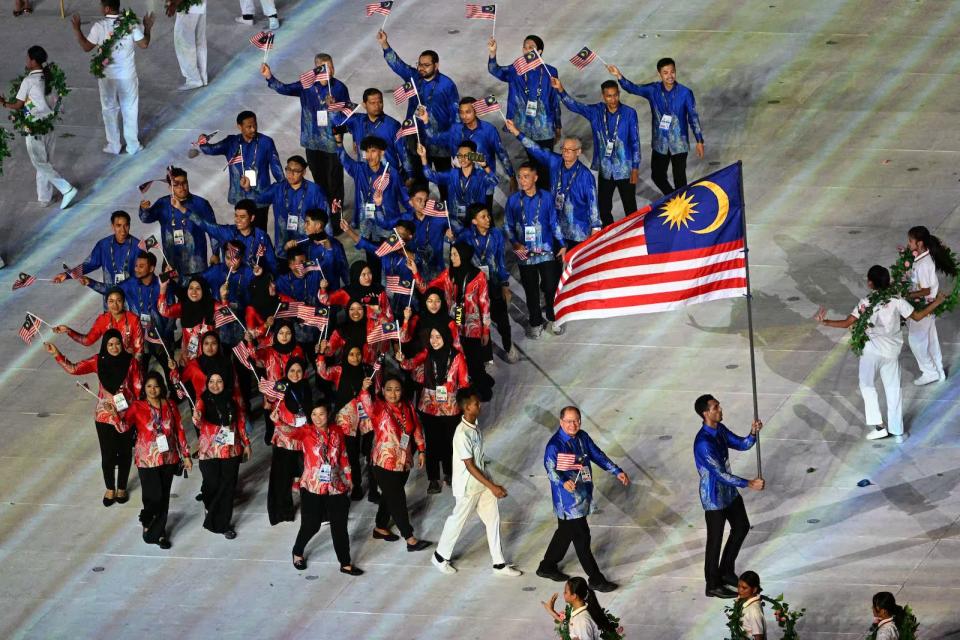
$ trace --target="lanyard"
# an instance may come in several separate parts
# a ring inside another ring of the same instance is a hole
[[[287,181],[287,188],[284,189],[284,211],[288,218],[291,211],[291,194],[294,192],[300,192],[299,202],[296,209],[295,215],[299,220],[306,198],[306,186],[301,183],[300,189],[293,189]]]
[[[472,178],[476,173],[475,167],[468,176],[464,176],[462,168],[460,172],[460,177],[458,178],[459,190],[460,193],[463,197],[465,199],[467,195],[467,190],[471,183]]]
[[[221,428],[227,428],[229,427],[232,431],[233,419],[233,412],[229,409],[226,416],[226,421],[223,420],[224,416],[220,413],[219,408],[214,407],[212,408],[216,408],[217,414],[217,422]],[[215,421],[210,420],[211,423]],[[220,393],[226,393],[224,391]]]
[[[529,224],[527,218],[525,214],[525,204],[527,196],[525,194],[521,194],[520,201],[521,217],[525,226]],[[536,196],[536,205],[534,208],[534,214],[537,215],[540,209],[540,196],[539,191]],[[534,199],[534,197],[529,197],[530,201]],[[535,224],[536,220],[533,221]]]
[[[127,271],[126,267],[129,263],[129,260],[132,249],[132,243],[128,237],[127,244],[127,251],[122,263],[122,268],[118,268],[115,260],[114,249],[115,241],[110,243],[110,260],[114,275],[117,273],[122,273],[126,275]]]
[[[431,90],[429,94],[423,94],[423,102],[427,105],[432,107],[432,99],[434,94],[437,89],[439,82],[439,74],[431,81],[421,80],[421,92],[429,84]]]
[[[611,134],[608,120],[609,110],[604,106],[603,116],[604,124],[605,142],[607,142],[616,139],[619,127],[619,123],[621,115],[619,108],[614,122],[613,133]]]
[[[566,196],[569,192],[580,170],[579,162],[575,163],[575,168],[566,187],[563,186],[562,177],[563,179],[563,169],[562,164],[558,177],[557,182],[554,188],[556,192],[563,194],[566,201]]]
[[[385,120],[382,114],[376,122],[372,122],[368,117],[362,121],[364,137],[371,134],[371,128],[373,133],[375,133],[379,127]]]
[[[254,140],[247,144],[254,144],[253,160],[248,164],[245,158],[243,164],[243,169],[250,168],[256,169],[256,164],[259,146],[259,134],[255,134]],[[242,148],[245,142],[242,136],[239,137],[239,147],[242,154]]]
[[[144,304],[142,295],[145,288],[149,288],[149,285],[144,285],[138,280],[137,284],[136,289],[138,312],[139,314],[150,313],[150,312]],[[154,296],[148,296],[148,302],[152,297]]]
[[[435,360],[431,357],[429,358],[433,375],[433,381],[435,385],[441,384],[441,380],[445,381],[448,376],[452,359],[453,352],[451,347],[448,357],[446,369],[442,378],[441,377],[441,373],[437,368]]]
[[[325,464],[332,466],[329,456],[329,447],[330,429],[329,425],[322,430],[317,429],[317,434],[318,433],[316,450],[318,454],[318,458],[321,466]]]
[[[330,85],[332,81],[328,81],[328,85],[326,87],[326,96],[323,91],[324,86],[317,82],[312,86],[314,87],[316,96],[322,110],[326,110],[326,97],[331,93],[330,89],[331,89]]]
[[[544,70],[542,66],[538,69],[537,82],[537,92],[536,96],[538,102],[539,101],[543,90],[543,80]],[[526,99],[529,103],[530,97],[530,84],[528,76],[533,75],[528,73],[524,77],[524,91]]]
[[[173,206],[172,201],[173,196],[168,196],[169,200],[169,205],[171,212],[171,225],[175,230],[178,226],[186,230],[188,219],[190,212],[189,208],[186,202],[181,202],[187,210],[186,212],[181,212],[180,210]]]
[[[666,93],[661,82],[660,87],[660,93],[663,104],[663,110],[661,115],[670,114],[674,114],[673,103],[672,97],[677,91],[677,86],[674,84],[674,89]]]
[[[366,192],[361,194],[365,203],[368,201],[367,195],[369,194],[369,202],[373,202],[373,195],[374,191],[373,184],[381,174],[381,170],[380,168],[375,172],[369,168],[369,165],[366,165],[367,173],[367,188]]]
[[[155,433],[164,433],[164,426],[162,418],[162,407],[158,410],[148,404],[151,415],[151,422],[148,428]]]
[[[476,249],[476,253],[478,254],[480,264],[484,264],[486,261],[486,255],[490,242],[490,234],[484,236],[476,232],[473,235],[473,243]],[[485,238],[484,247],[481,249],[479,242],[479,237]]]
[[[387,413],[395,427],[400,426],[401,433],[410,433],[412,432],[407,430],[407,423],[406,414],[401,404],[396,405],[400,408],[398,410],[399,416],[394,412],[393,405],[387,404]]]

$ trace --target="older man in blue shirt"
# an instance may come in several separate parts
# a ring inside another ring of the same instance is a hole
[[[554,509],[558,522],[557,529],[536,572],[538,576],[558,581],[570,579],[558,568],[572,541],[582,568],[587,574],[590,588],[602,592],[614,591],[618,585],[606,579],[600,570],[590,548],[591,537],[587,519],[591,509],[593,489],[592,462],[615,476],[625,487],[631,483],[626,473],[609,459],[586,432],[581,430],[581,414],[576,406],[568,406],[561,409],[558,429],[547,443],[544,456],[544,465],[550,480]]]
[[[704,571],[706,583],[705,594],[710,597],[735,598],[738,594],[726,584],[736,589],[738,577],[734,570],[737,556],[750,527],[749,521],[738,488],[748,487],[758,491],[764,489],[764,480],[758,477],[750,480],[734,475],[730,470],[728,449],[749,450],[756,442],[756,436],[762,428],[762,421],[753,420],[750,436],[740,437],[731,432],[722,423],[723,413],[719,403],[712,395],[706,394],[696,398],[694,408],[704,423],[694,441],[694,458],[700,478],[699,494],[705,513],[707,536]],[[730,522],[731,530],[721,558],[721,550],[725,522]]]
[[[643,97],[649,102],[651,111],[652,135],[651,178],[664,195],[686,186],[686,161],[689,150],[688,127],[693,130],[696,141],[696,153],[699,159],[704,157],[704,140],[693,93],[689,88],[676,82],[676,66],[672,58],[662,58],[656,63],[661,82],[637,85],[627,80],[616,66],[610,65],[608,69],[619,81],[621,87],[629,93]],[[674,185],[670,185],[666,172],[668,164],[672,164]]]

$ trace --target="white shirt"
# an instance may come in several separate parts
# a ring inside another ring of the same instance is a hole
[[[761,597],[757,595],[745,601],[742,610],[742,627],[744,632],[753,640],[753,637],[759,635],[765,637],[766,632],[765,625],[765,621],[761,604]]]
[[[876,640],[899,640],[899,632],[892,618],[887,618],[879,623]]]
[[[122,38],[116,43],[111,52],[110,61],[104,68],[105,78],[116,79],[133,78],[136,74],[136,69],[134,57],[135,42],[143,40],[145,36],[140,23],[133,27],[130,33]],[[119,17],[118,15],[108,15],[103,19],[98,21],[93,24],[89,33],[86,37],[88,41],[98,46],[108,39]]]
[[[455,431],[453,439],[452,481],[452,492],[455,498],[482,492],[486,489],[468,470],[464,460],[472,458],[476,467],[482,472],[484,468],[484,455],[482,435],[478,427],[462,419]]]
[[[910,274],[911,287],[914,291],[925,288],[929,288],[930,292],[925,299],[926,303],[932,302],[936,297],[939,290],[939,286],[935,264],[928,251],[925,251],[915,258]]]
[[[572,610],[569,626],[570,636],[572,640],[600,640],[600,632],[596,623],[587,611],[586,606]]]
[[[43,73],[40,69],[30,72],[21,83],[16,99],[24,102],[28,114],[35,119],[41,119],[53,113],[53,106],[57,97],[53,91],[48,95],[44,95],[44,84]]]
[[[866,329],[866,334],[869,340],[865,348],[884,358],[898,358],[901,351],[903,339],[900,323],[900,317],[907,318],[913,313],[914,309],[910,303],[899,297],[894,297],[884,304],[877,304],[873,310],[870,322],[874,325]],[[868,298],[862,298],[851,313],[856,319],[868,308]]]
[[[200,4],[189,7],[186,13],[189,14],[201,15],[206,13],[206,0],[202,0]],[[179,11],[177,15],[183,15]]]

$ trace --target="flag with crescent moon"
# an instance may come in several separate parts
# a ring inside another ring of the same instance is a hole
[[[747,292],[742,171],[739,161],[678,190],[592,235],[569,253],[554,302],[557,324],[576,319],[594,319],[664,311],[711,300],[745,296]]]

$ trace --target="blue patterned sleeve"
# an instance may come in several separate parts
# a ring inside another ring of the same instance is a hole
[[[510,82],[511,78],[510,71],[514,68],[511,66],[499,66],[495,57],[490,57],[488,60],[488,72],[502,82]]]
[[[279,94],[289,96],[300,96],[302,91],[302,86],[299,81],[291,83],[283,83],[276,78],[276,76],[272,76],[267,82],[268,86]]]
[[[636,170],[639,169],[641,156],[639,137],[638,118],[636,111],[631,108],[627,123],[627,138],[626,145],[631,164],[632,169]]]
[[[715,455],[708,441],[697,441],[694,450],[696,459],[700,466],[706,468],[716,481],[726,485],[742,488],[748,486],[748,480],[735,475],[727,471],[725,467]]]
[[[722,432],[727,443],[731,448],[742,451],[748,450],[753,447],[756,441],[755,435],[749,434],[743,438],[735,434],[726,427],[721,425]]]
[[[275,144],[271,138],[270,148],[271,146],[270,165],[270,170],[273,177],[276,182],[281,182],[285,177],[284,170],[281,164]]]
[[[581,103],[573,98],[567,92],[558,93],[562,102],[569,110],[582,116],[592,123],[592,119],[591,106]]]
[[[692,91],[688,91],[687,94],[686,106],[687,118],[690,129],[693,131],[695,139],[700,143],[704,142],[699,116],[696,108],[694,95]]]
[[[417,77],[418,73],[416,69],[405,63],[391,47],[383,50],[383,56],[389,68],[401,78],[405,81],[409,81],[413,78]]]
[[[604,452],[600,449],[586,432],[581,431],[581,438],[583,438],[590,461],[596,464],[610,473],[616,475],[622,472],[622,469],[609,459]]]

